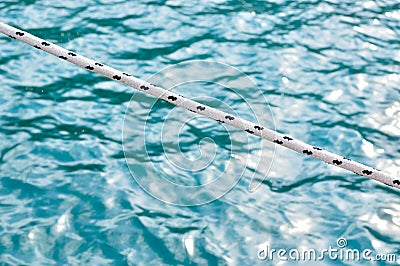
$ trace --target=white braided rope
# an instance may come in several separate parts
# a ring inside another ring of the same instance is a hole
[[[344,157],[313,146],[253,123],[241,118],[186,98],[182,96],[151,84],[142,80],[103,64],[95,61],[51,43],[26,32],[0,22],[0,32],[20,41],[84,68],[125,84],[135,89],[146,93],[175,105],[182,107],[188,110],[245,131],[252,134],[300,153],[320,160],[363,176],[371,178],[390,186],[395,187],[400,189],[400,178],[395,178],[384,172],[351,160]]]

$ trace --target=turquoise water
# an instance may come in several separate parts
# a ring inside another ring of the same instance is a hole
[[[9,265],[126,265],[272,265],[279,261],[260,261],[257,256],[259,245],[268,243],[270,248],[337,248],[337,239],[343,237],[348,241],[348,248],[400,255],[400,194],[397,190],[278,147],[269,176],[255,193],[248,193],[247,186],[251,175],[260,176],[266,174],[250,167],[234,189],[217,201],[194,207],[181,207],[163,203],[142,190],[132,177],[125,161],[122,144],[123,121],[125,112],[133,93],[132,89],[92,73],[6,37],[0,37],[0,264]],[[277,129],[304,141],[400,176],[399,143],[400,129],[400,6],[397,1],[216,1],[64,1],[4,1],[0,3],[1,20],[89,57],[142,78],[147,78],[165,67],[195,59],[214,60],[238,68],[253,79],[269,102]],[[210,137],[218,148],[215,154],[219,164],[228,159],[230,142],[241,147],[242,140],[229,139],[227,133],[216,125],[200,119],[197,127],[184,127],[180,147],[189,157],[198,154],[199,140]],[[182,90],[182,94],[193,97],[215,96],[240,113],[244,103],[216,85]],[[173,107],[161,104],[154,109],[155,116],[150,118],[138,107],[135,120],[151,122],[156,129],[163,122],[156,116]],[[150,156],[162,167],[167,156],[178,157],[178,148],[169,146],[159,154],[157,149]],[[211,170],[183,177],[183,183],[204,182],[213,177]],[[253,91],[242,91],[246,99],[255,102],[255,112],[264,115],[265,105]],[[328,258],[318,264],[359,265],[369,262],[345,262]],[[130,170],[139,174],[147,170],[139,163]],[[172,144],[177,133],[171,129],[166,136]],[[237,157],[246,156],[249,150],[234,150]],[[133,125],[128,128],[139,137],[143,133]],[[169,178],[179,181],[180,176],[171,174]],[[272,121],[269,114],[261,119]],[[271,152],[273,145],[264,148]]]

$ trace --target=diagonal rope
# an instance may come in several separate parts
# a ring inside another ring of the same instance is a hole
[[[21,30],[1,22],[0,23],[0,32],[14,39],[16,39],[36,48],[44,51],[86,69],[127,85],[135,89],[143,92],[170,103],[201,115],[206,116],[216,121],[230,125],[236,128],[257,136],[295,151],[304,155],[318,159],[324,162],[373,179],[390,186],[400,189],[400,178],[396,178],[382,171],[372,168],[339,155],[330,152],[295,139],[291,137],[269,129],[241,118],[197,102],[149,83],[124,72],[118,70],[68,50]]]

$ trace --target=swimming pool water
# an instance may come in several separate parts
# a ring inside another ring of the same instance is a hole
[[[130,88],[89,72],[4,36],[0,38],[0,264],[11,265],[126,265],[267,265],[279,262],[258,260],[257,253],[261,244],[277,249],[337,247],[337,239],[347,239],[347,248],[400,255],[400,206],[399,191],[281,148],[277,149],[268,177],[256,192],[248,193],[247,186],[251,175],[262,177],[266,172],[249,166],[237,186],[220,199],[201,206],[181,207],[164,203],[147,194],[133,179],[124,158],[122,139],[124,114],[134,91]],[[236,67],[252,78],[268,100],[277,129],[301,140],[400,176],[400,5],[395,1],[252,1],[248,0],[178,1],[86,1],[4,1],[0,2],[1,20],[69,49],[145,79],[166,67],[191,60],[212,60]],[[202,146],[206,160],[216,146],[214,166],[203,173],[170,174],[169,178],[189,184],[209,181],[215,173],[223,172],[231,143],[235,148],[235,158],[245,158],[258,139],[251,139],[248,147],[239,136],[231,139],[223,129],[205,119],[183,126],[179,144],[173,118],[166,133],[164,149],[158,149],[149,139],[150,155],[160,168],[168,169],[167,157],[182,160],[179,148],[190,158],[198,156]],[[214,97],[246,117],[243,101],[220,87],[200,83],[192,87],[182,87],[182,94],[194,97]],[[138,99],[135,122],[148,121],[150,132],[159,133],[160,115],[170,111],[170,106],[158,103],[150,119],[142,109],[150,99],[136,94]],[[254,103],[256,113],[265,115],[266,105],[253,90],[243,90],[242,97]],[[157,173],[146,170],[144,157],[139,156],[132,170],[155,179]],[[319,264],[360,265],[370,262],[345,262],[327,258]],[[133,124],[129,129],[141,148],[143,140],[142,131]],[[266,145],[267,152],[273,150],[274,145]],[[173,192],[165,190],[166,195],[174,198]],[[172,118],[184,117],[183,111]],[[272,121],[269,114],[261,119]]]

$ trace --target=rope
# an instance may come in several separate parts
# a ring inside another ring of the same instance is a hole
[[[113,68],[68,50],[21,30],[0,22],[0,32],[12,38],[23,42],[29,45],[86,69],[127,85],[135,89],[170,103],[201,115],[206,116],[218,122],[227,124],[239,129],[290,149],[307,156],[315,158],[327,163],[344,169],[350,171],[359,175],[368,177],[385,184],[400,189],[400,178],[395,178],[384,172],[367,166],[344,157],[305,143],[288,136],[269,129],[241,118],[197,102],[149,83],[124,72],[119,71]]]

